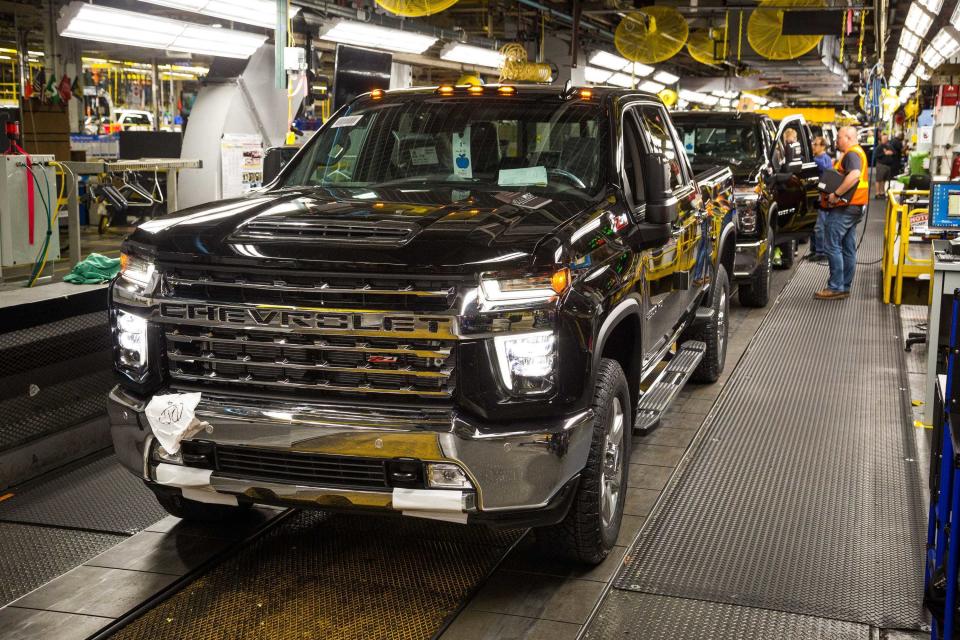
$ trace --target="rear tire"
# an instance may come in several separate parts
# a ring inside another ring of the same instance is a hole
[[[623,370],[617,361],[605,357],[600,363],[593,395],[592,407],[595,412],[591,445],[586,466],[581,473],[577,489],[566,517],[558,524],[536,529],[537,544],[544,552],[589,564],[598,564],[606,558],[614,546],[620,530],[626,494],[633,420],[629,390]]]
[[[695,325],[681,337],[681,342],[692,340],[700,341],[706,344],[706,351],[701,362],[691,375],[691,380],[700,383],[712,383],[717,381],[724,368],[728,335],[729,301],[729,282],[724,265],[718,265],[716,277],[710,291],[710,306],[713,310],[712,317],[707,321]]]
[[[236,506],[204,503],[184,498],[180,493],[155,493],[157,500],[161,507],[171,515],[185,520],[210,523],[228,520],[235,518],[242,514],[250,507],[250,503],[241,503]]]
[[[738,286],[738,297],[740,304],[747,307],[760,308],[766,307],[769,301],[771,277],[773,265],[772,259],[773,247],[768,243],[765,254],[755,272],[747,283]]]

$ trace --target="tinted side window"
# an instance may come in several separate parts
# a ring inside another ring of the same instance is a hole
[[[663,110],[651,105],[638,108],[636,112],[639,117],[652,152],[663,154],[669,162],[671,173],[671,188],[675,189],[684,185],[684,178],[681,167],[681,158],[674,141],[666,114]]]
[[[623,135],[623,159],[624,171],[631,197],[633,206],[637,207],[645,202],[644,184],[641,166],[642,151],[640,143],[640,133],[634,115],[634,110],[624,112],[623,119],[624,128]]]

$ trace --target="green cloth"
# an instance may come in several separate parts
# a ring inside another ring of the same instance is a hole
[[[110,281],[117,275],[120,269],[120,258],[111,258],[93,252],[85,259],[75,265],[71,272],[64,277],[64,281],[75,284],[97,284]]]

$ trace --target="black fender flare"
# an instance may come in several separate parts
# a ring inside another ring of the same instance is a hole
[[[736,252],[737,234],[736,226],[732,221],[729,224],[725,225],[721,232],[718,242],[717,249],[717,265],[722,264],[722,260],[727,251],[731,251],[734,256]],[[732,278],[732,271],[727,276]]]
[[[636,316],[642,332],[643,323],[642,318],[642,307],[640,301],[634,295],[620,302],[607,313],[597,333],[592,355],[592,363],[590,379],[592,381],[600,362],[606,341],[615,328],[626,318],[632,315]]]

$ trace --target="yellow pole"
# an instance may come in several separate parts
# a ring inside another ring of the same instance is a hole
[[[863,57],[862,55],[862,51],[864,39],[864,31],[865,19],[866,11],[861,9],[861,16],[859,33],[858,54],[858,64],[862,62]]]
[[[840,39],[839,61],[842,65],[844,62],[844,58],[843,54],[844,50],[845,33],[846,25],[846,10],[841,12],[842,19]]]
[[[741,59],[742,40],[743,22],[743,11],[742,8],[739,12],[738,40],[737,59],[739,62]]]
[[[728,51],[728,39],[729,17],[729,11],[726,11],[724,15],[725,24],[724,25],[724,31],[723,54],[723,59],[726,60]]]

